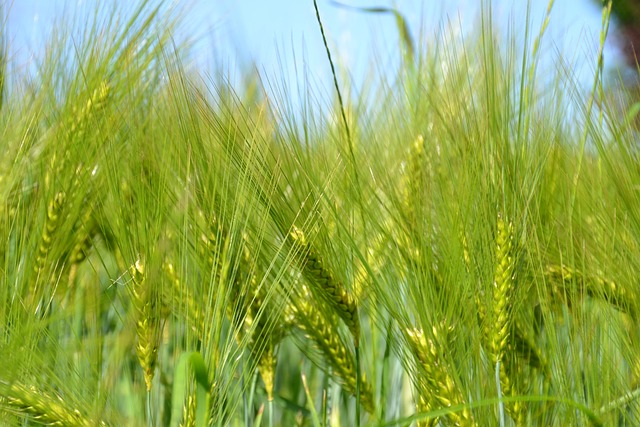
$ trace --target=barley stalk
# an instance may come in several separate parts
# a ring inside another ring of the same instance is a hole
[[[373,274],[373,278],[377,275],[383,267],[385,260],[384,246],[388,243],[380,234],[377,237],[373,239],[373,245],[366,250],[366,264],[359,260],[357,261],[357,265],[353,283],[353,296],[356,301],[362,301],[366,294],[366,287],[372,280],[372,276],[369,272],[369,269]]]
[[[322,300],[328,304],[346,324],[353,336],[355,345],[359,344],[360,327],[356,302],[352,295],[344,288],[343,284],[336,280],[332,273],[309,242],[307,242],[304,232],[298,228],[294,226],[290,236],[294,243],[303,255],[303,260],[302,271],[308,281],[314,285],[313,289],[317,290]]]
[[[64,126],[64,135],[62,138],[64,142],[75,141],[82,141],[84,135],[93,117],[101,111],[106,105],[110,92],[110,88],[106,81],[102,81],[98,88],[95,89],[85,104],[79,110],[74,106],[72,118]],[[52,176],[61,176],[66,168],[68,159],[70,156],[70,150],[65,150],[61,160],[54,152],[51,158],[49,166],[44,178],[45,189],[48,190],[52,187]],[[76,168],[76,177],[78,170]]]

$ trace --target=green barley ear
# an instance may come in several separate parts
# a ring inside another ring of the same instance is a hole
[[[512,253],[513,227],[511,223],[506,223],[499,215],[497,225],[496,252],[496,266],[493,285],[492,312],[491,324],[486,326],[491,327],[488,336],[490,338],[489,345],[489,349],[492,361],[494,364],[501,360],[504,354],[509,337],[511,298],[513,291],[513,283],[514,263]]]
[[[385,265],[387,255],[385,246],[389,243],[381,234],[372,239],[372,245],[367,248],[365,255],[367,260],[364,262],[359,259],[356,260],[356,267],[353,282],[353,296],[356,301],[364,301],[369,295],[367,287],[371,285],[374,277],[378,275]]]
[[[133,290],[132,294],[134,307],[136,311],[136,328],[138,340],[136,351],[140,365],[143,370],[147,391],[151,390],[153,380],[157,363],[158,352],[160,341],[160,334],[159,301],[156,288],[150,283],[147,280],[144,263],[140,259],[130,268],[130,272],[133,283]]]
[[[183,407],[183,417],[179,425],[181,427],[196,427],[196,397],[194,393],[190,393],[187,398],[185,403]]]
[[[265,297],[264,293],[256,290],[255,295],[248,308],[244,326],[245,332],[249,334],[250,338],[249,346],[252,356],[257,362],[257,368],[265,386],[268,400],[272,401],[274,397],[275,374],[277,361],[276,347],[285,335],[285,329],[279,318],[269,318],[272,314],[265,308]]]
[[[335,329],[336,317],[331,310],[327,311],[317,308],[324,304],[320,301],[314,301],[311,292],[303,284],[301,293],[298,298],[289,305],[288,309],[293,320],[293,325],[302,331],[307,338],[313,342],[331,368],[333,374],[346,391],[356,396],[357,382],[355,358],[352,351],[346,346],[338,333]],[[371,387],[363,375],[360,384],[360,394],[361,404],[367,412],[373,413],[375,407]]]
[[[492,301],[489,319],[485,319],[485,337],[488,341],[488,353],[493,367],[499,365],[499,378],[502,395],[507,396],[515,396],[517,392],[512,375],[517,374],[512,365],[513,360],[507,357],[508,350],[513,339],[512,334],[512,301],[514,289],[514,272],[515,264],[513,252],[513,223],[505,221],[500,214],[497,221],[495,264],[494,279],[492,289]],[[517,424],[524,422],[526,415],[526,409],[524,403],[518,401],[506,403],[506,407],[509,414]]]
[[[438,409],[442,407],[446,408],[465,403],[464,397],[447,369],[447,364],[443,354],[443,349],[447,347],[452,329],[444,323],[433,326],[430,336],[426,337],[421,329],[405,329],[405,337],[417,363],[419,377],[416,382],[418,395],[416,401],[416,407],[419,412],[426,412]],[[465,426],[475,426],[472,415],[467,408],[461,412],[451,413],[446,416],[454,425]],[[437,419],[420,422],[420,426],[431,426],[437,424]]]
[[[512,323],[511,334],[512,347],[518,354],[531,367],[538,370],[544,375],[545,381],[549,381],[551,377],[550,366],[546,356],[536,341],[535,337],[530,333],[528,328],[518,318],[514,318]]]
[[[65,144],[69,144],[72,141],[81,142],[86,133],[87,129],[91,129],[92,122],[95,118],[105,107],[111,91],[110,87],[106,81],[102,81],[97,89],[95,89],[87,101],[79,110],[75,107],[73,108],[74,114],[70,115],[70,120],[63,122],[62,134],[60,137]],[[45,189],[48,190],[53,186],[55,177],[64,176],[66,170],[69,166],[69,159],[71,152],[67,148],[62,155],[53,152],[44,179]]]
[[[35,387],[16,382],[8,384],[0,381],[0,412],[4,411],[21,414],[38,423],[44,425],[78,427],[107,426],[104,422],[90,419],[79,410],[73,407],[69,407],[62,396],[40,390]]]
[[[85,104],[78,110],[74,108],[76,113],[74,118],[68,126],[67,131],[66,139],[69,140],[76,138],[80,139],[90,125],[92,117],[99,113],[105,106],[111,91],[110,87],[106,81],[102,81],[98,87],[93,92]]]
[[[551,282],[551,290],[552,296],[565,301],[569,306],[572,302],[566,298],[573,294],[567,288],[567,283],[575,283],[578,287],[578,291],[585,293],[591,297],[601,299],[623,312],[630,314],[633,318],[637,318],[637,297],[631,293],[614,281],[604,277],[601,273],[588,275],[574,268],[563,265],[548,265],[545,271],[545,277]]]
[[[54,235],[58,227],[62,209],[66,198],[64,192],[58,192],[48,204],[47,214],[36,259],[35,271],[37,275],[44,267],[47,255],[51,247]]]
[[[247,314],[245,318],[245,332],[250,334],[249,348],[253,357],[257,362],[257,368],[265,386],[268,401],[272,402],[274,398],[275,376],[277,364],[277,346],[287,333],[288,328],[282,314],[274,310],[272,301],[268,297],[267,292],[264,288],[259,286],[257,274],[249,267],[253,257],[248,245],[248,236],[243,234],[244,246],[242,264],[244,269],[248,271],[250,278],[249,282],[252,299],[248,300]]]
[[[313,247],[306,239],[304,232],[295,226],[294,226],[289,236],[292,240],[297,251],[302,254],[301,265],[302,263],[302,271],[306,279],[313,285],[312,288],[318,296],[332,308],[348,327],[353,336],[356,347],[359,345],[360,327],[356,302],[354,298],[345,288],[343,284],[336,280],[334,276]]]
[[[423,195],[429,182],[427,174],[431,169],[427,169],[427,156],[425,150],[425,143],[423,135],[418,135],[415,140],[410,149],[407,174],[405,180],[405,190],[404,199],[405,209],[409,223],[412,229],[416,230],[421,219],[422,209],[420,205],[423,201]]]
[[[175,303],[175,306],[178,307],[179,312],[186,321],[188,326],[193,330],[200,339],[203,337],[205,328],[204,312],[194,298],[193,292],[189,292],[186,284],[182,282],[173,264],[166,259],[163,263],[162,268],[166,278],[171,286],[166,290],[169,295],[165,295],[165,300],[169,303]]]
[[[76,278],[78,267],[87,257],[91,249],[96,228],[96,222],[93,213],[93,209],[89,208],[85,210],[85,211],[74,233],[74,242],[69,257],[69,286],[73,286]]]

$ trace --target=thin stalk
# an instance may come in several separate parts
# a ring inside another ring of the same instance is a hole
[[[317,4],[317,0],[314,0],[314,7],[317,19],[320,29],[328,60],[330,65],[334,86],[336,90],[340,109],[341,115],[345,128],[351,159],[353,163],[354,170],[355,172],[355,158],[351,136],[350,128],[347,120],[342,96],[337,79],[337,76],[331,54],[325,34],[319,11]]]
[[[323,426],[328,426],[329,413],[330,409],[331,391],[330,387],[329,380],[332,374],[332,369],[329,365],[327,374],[324,376],[323,385],[323,393],[324,391],[322,412],[323,420],[322,419]]]
[[[385,348],[383,359],[381,375],[380,386],[380,401],[378,405],[380,409],[379,418],[380,421],[384,422],[386,415],[386,396],[387,392],[386,388],[387,378],[386,378],[389,367],[392,343],[392,321],[390,317],[387,328]]]
[[[310,412],[312,423],[315,427],[320,427],[320,423],[317,412],[315,409],[313,398],[310,392],[307,382],[306,375],[302,373],[301,377],[306,396],[308,408]]]
[[[500,359],[496,363],[495,373],[495,377],[497,388],[497,393],[499,401],[498,400],[499,416],[499,423],[500,427],[505,427],[505,423],[504,404],[502,401],[502,395],[500,379]]]
[[[360,358],[360,354],[359,345],[355,345],[356,374],[356,427],[360,427],[361,403],[360,391],[361,385],[361,377]]]
[[[364,231],[365,236],[367,224],[364,217],[364,205],[362,199],[362,194],[358,169],[356,161],[350,128],[347,120],[341,91],[338,83],[337,76],[331,54],[325,34],[319,11],[317,4],[317,0],[314,0],[314,7],[317,21],[319,26],[330,67],[334,85],[337,94],[341,116],[344,124],[352,166],[357,194],[360,207],[360,213],[362,226]]]
[[[243,395],[243,399],[244,425],[246,426],[250,426],[249,422],[249,413],[248,408],[249,404],[248,401],[248,397],[246,393],[242,393]],[[245,375],[243,366],[244,364],[244,360],[241,360],[240,365],[241,372],[243,373],[241,376],[241,386],[242,390],[245,390]]]
[[[274,412],[273,399],[269,399],[268,402],[269,419],[268,423],[269,427],[273,427],[274,425]]]
[[[151,409],[151,390],[147,391],[146,401],[147,423],[148,427],[152,427],[155,425],[153,421],[153,415]]]
[[[256,368],[253,374],[251,384],[249,395],[249,409],[252,414],[253,412],[254,402],[255,392],[257,385],[259,373]],[[253,423],[253,417],[251,417],[252,425]]]

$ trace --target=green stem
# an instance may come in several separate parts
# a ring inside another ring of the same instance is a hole
[[[360,360],[360,356],[359,345],[355,347],[356,371],[356,421],[355,426],[360,427],[361,402],[360,390],[361,386],[361,377]]]
[[[147,419],[147,423],[149,427],[153,427],[154,425],[153,418],[153,414],[151,410],[151,392],[149,389],[147,392],[146,405]]]
[[[273,399],[269,399],[268,401],[269,421],[269,427],[273,427],[274,425],[274,414]]]

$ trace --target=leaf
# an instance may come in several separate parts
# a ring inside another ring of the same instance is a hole
[[[196,427],[207,427],[209,415],[210,388],[207,369],[203,358],[199,352],[190,352],[188,353],[183,353],[180,357],[174,371],[174,380],[172,398],[171,426],[178,426],[180,422],[187,393],[190,379],[190,373],[193,374],[196,385]]]

